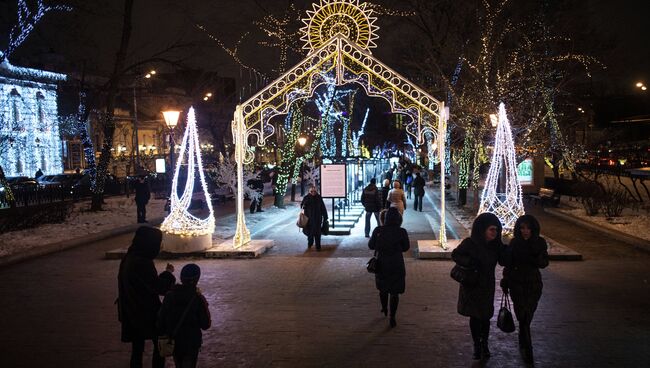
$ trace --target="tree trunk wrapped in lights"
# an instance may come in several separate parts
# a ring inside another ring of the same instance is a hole
[[[522,200],[522,192],[517,175],[517,167],[515,159],[515,149],[509,122],[507,118],[504,104],[502,102],[499,107],[499,117],[493,154],[490,168],[484,189],[482,195],[480,207],[478,213],[489,212],[494,213],[500,220],[505,231],[512,231],[517,218],[525,213]],[[501,193],[498,191],[502,168],[505,173],[504,187],[505,191]]]

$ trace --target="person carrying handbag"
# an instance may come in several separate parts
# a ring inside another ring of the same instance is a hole
[[[528,363],[533,363],[533,351],[530,327],[533,317],[542,294],[543,285],[540,270],[549,265],[548,247],[544,238],[540,237],[540,225],[536,218],[530,215],[525,215],[518,218],[514,227],[514,237],[505,250],[503,277],[500,284],[505,294],[510,294],[513,304],[515,315],[519,323],[519,345],[524,361]]]
[[[328,220],[328,213],[322,198],[318,193],[316,187],[312,185],[309,189],[309,194],[304,197],[301,203],[301,208],[303,209],[304,213],[308,219],[307,225],[303,229],[303,233],[308,237],[308,250],[315,244],[317,252],[321,250],[321,237],[324,223]]]
[[[202,344],[202,330],[206,330],[211,327],[211,318],[207,302],[205,298],[197,287],[201,271],[197,264],[187,264],[181,271],[181,285],[176,285],[166,294],[161,308],[158,315],[158,329],[174,341],[173,356],[176,368],[195,368],[197,364],[199,351]]]
[[[388,313],[389,301],[390,295],[390,327],[396,327],[396,314],[399,302],[399,295],[405,292],[405,278],[406,274],[403,253],[409,250],[410,246],[409,238],[406,230],[401,227],[402,221],[402,217],[396,208],[392,207],[386,210],[385,221],[382,221],[382,226],[375,228],[369,241],[368,245],[369,249],[376,251],[376,271],[375,275],[376,287],[379,291],[379,295],[381,304],[381,312],[385,317]]]

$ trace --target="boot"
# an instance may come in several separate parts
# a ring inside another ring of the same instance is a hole
[[[396,326],[396,318],[395,320],[396,313],[399,303],[399,296],[397,295],[391,295],[390,298],[390,325],[392,328]]]
[[[380,295],[381,309],[381,313],[383,313],[385,317],[386,316],[388,315],[388,309],[387,311],[388,305],[388,295],[389,294],[380,292],[379,297]]]
[[[491,357],[491,354],[488,347],[488,343],[487,339],[482,339],[481,342],[480,346],[481,354],[481,358],[486,359]]]
[[[480,342],[476,340],[474,342],[473,349],[473,353],[472,358],[475,360],[480,360],[481,358],[481,349]]]

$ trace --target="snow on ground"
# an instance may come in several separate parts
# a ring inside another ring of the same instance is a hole
[[[96,212],[88,211],[89,205],[88,201],[76,203],[72,213],[64,223],[47,224],[34,228],[0,234],[0,257],[8,256],[34,248],[67,240],[81,237],[137,223],[135,202],[133,195],[129,198],[123,197],[114,197],[105,199],[104,211]],[[166,214],[164,210],[165,199],[152,199],[147,206],[147,219],[161,218]]]
[[[595,216],[587,216],[585,211],[581,204],[576,202],[570,202],[562,201],[562,207],[558,208],[561,212],[602,227],[615,230],[633,236],[645,239],[650,241],[650,215],[647,211],[641,210],[635,210],[627,208],[623,211],[622,216],[608,220],[604,214],[600,213]]]

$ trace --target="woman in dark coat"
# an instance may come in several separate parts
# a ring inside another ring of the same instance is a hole
[[[143,226],[137,229],[131,245],[121,262],[118,277],[118,305],[119,319],[122,325],[121,341],[132,343],[132,351],[130,367],[142,367],[142,358],[145,340],[152,340],[154,345],[152,364],[153,368],[164,367],[164,359],[158,354],[156,320],[161,303],[159,296],[165,294],[175,282],[175,278],[172,273],[174,269],[172,265],[168,264],[166,270],[159,275],[156,270],[153,260],[159,254],[162,238],[162,234],[159,229]]]
[[[542,293],[543,285],[539,269],[547,267],[549,263],[548,247],[544,238],[540,237],[540,225],[536,218],[530,215],[524,215],[517,219],[514,229],[514,237],[506,249],[504,260],[504,270],[501,285],[503,291],[511,296],[516,317],[519,322],[519,346],[523,353],[524,360],[528,363],[533,362],[533,352],[530,331],[530,325]]]
[[[304,211],[304,213],[308,218],[307,226],[303,227],[303,232],[308,238],[308,250],[315,243],[317,252],[321,250],[321,235],[323,223],[328,220],[328,213],[322,198],[318,193],[315,186],[311,185],[309,189],[309,194],[304,197],[301,203],[301,207]]]
[[[377,267],[378,271],[375,275],[376,286],[379,291],[381,306],[381,311],[386,317],[387,313],[388,302],[390,293],[390,326],[395,328],[396,324],[395,317],[399,302],[399,294],[404,293],[405,289],[405,265],[402,253],[407,251],[410,247],[409,238],[406,230],[401,228],[402,218],[397,208],[392,207],[387,210],[383,226],[375,228],[367,246],[371,249],[377,251]]]
[[[470,317],[470,328],[474,346],[473,359],[490,358],[488,343],[490,320],[494,313],[495,275],[495,268],[500,256],[503,252],[503,245],[501,241],[502,226],[498,218],[493,213],[482,213],[474,220],[470,237],[463,240],[452,253],[452,259],[461,266],[479,270],[479,284],[471,288],[460,285],[457,311],[460,315]]]

